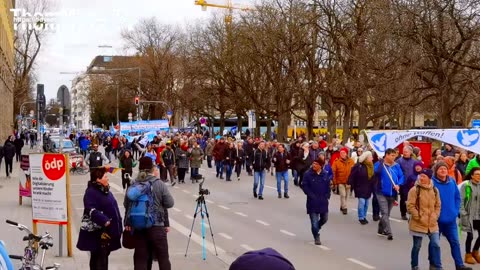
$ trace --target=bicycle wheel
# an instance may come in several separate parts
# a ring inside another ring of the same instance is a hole
[[[89,170],[83,167],[81,167],[77,169],[78,174],[83,175],[87,174],[88,172],[89,174]]]

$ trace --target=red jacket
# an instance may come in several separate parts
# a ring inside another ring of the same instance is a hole
[[[161,157],[161,153],[165,148],[165,146],[160,146],[162,147],[158,147],[155,149],[156,153],[156,164],[160,165],[161,164],[161,160],[160,155]]]

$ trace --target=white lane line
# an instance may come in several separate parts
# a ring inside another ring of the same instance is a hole
[[[293,237],[296,236],[295,234],[285,230],[281,230],[279,231],[285,234]]]
[[[186,214],[184,216],[189,219],[192,220],[194,219],[194,217],[190,215]]]
[[[179,189],[179,187],[177,186],[172,187],[175,189]]]
[[[330,251],[332,249],[328,247],[323,245],[315,245],[313,241],[312,244],[313,245],[314,245],[319,248],[326,251]]]
[[[265,187],[270,189],[277,190],[277,188],[267,185],[265,185]]]
[[[205,201],[211,204],[215,204],[216,203],[210,200],[206,199]]]
[[[270,224],[261,220],[256,220],[256,222],[265,226],[269,226]]]
[[[224,233],[218,233],[218,235],[219,235],[225,238],[226,239],[230,240],[234,239],[230,236]]]
[[[255,250],[253,248],[245,244],[243,244],[239,246],[248,251],[250,251]]]
[[[218,207],[219,207],[226,210],[230,210],[231,209],[227,207],[222,205],[218,205]]]
[[[191,194],[191,192],[187,190],[184,189],[181,191],[187,194]]]
[[[405,221],[394,218],[390,217],[389,220],[394,221],[398,223],[402,223]],[[351,208],[352,211],[357,211],[359,210],[355,208]],[[368,215],[373,215],[373,213],[371,212],[367,212]]]
[[[172,207],[173,210],[177,212],[181,212],[183,210],[177,209],[179,208]]]
[[[174,229],[186,237],[189,237],[190,233],[190,229],[180,224],[170,217],[169,216],[170,227]],[[231,255],[227,254],[225,250],[220,247],[221,246],[215,245],[218,253],[218,257],[227,264],[230,265],[236,258],[232,257]],[[197,244],[201,247],[203,246],[202,240],[203,241],[202,237],[192,231],[191,240]],[[215,254],[215,249],[213,243],[205,239],[205,244],[206,248],[211,254]],[[117,185],[110,185],[115,189],[119,191],[123,191],[123,189]],[[77,234],[78,236],[78,231]]]
[[[370,265],[356,259],[352,258],[348,258],[347,260],[354,263],[359,265],[365,268],[370,269],[376,269],[376,267]]]
[[[249,216],[241,212],[235,212],[235,214],[236,214],[243,217],[247,217]]]

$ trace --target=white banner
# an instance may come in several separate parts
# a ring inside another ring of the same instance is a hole
[[[480,154],[480,129],[431,129],[429,130],[398,130],[396,131],[384,130],[366,131],[368,137],[369,143],[374,150],[380,157],[384,156],[386,149],[391,148],[395,148],[408,139],[419,136],[422,137],[426,137],[447,143],[475,153]]]
[[[30,159],[32,194],[32,209],[34,222],[46,222],[62,224],[67,224],[67,205],[66,182],[66,169],[67,171],[66,157],[61,154],[30,154]]]

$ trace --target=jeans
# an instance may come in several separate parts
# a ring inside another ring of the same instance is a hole
[[[429,258],[430,266],[433,266],[437,268],[441,268],[441,255],[439,234],[440,233],[437,232],[428,234],[429,240],[430,240],[429,245]],[[423,237],[413,236],[413,244],[411,252],[411,268],[418,266],[419,258],[419,253],[421,248]]]
[[[450,245],[451,250],[451,254],[455,262],[456,267],[457,266],[464,266],[461,253],[460,246],[458,231],[456,221],[454,221],[450,223],[438,223],[439,227],[439,231],[441,235],[445,236]],[[432,244],[432,242],[430,242],[429,247],[429,254],[434,254],[434,248],[435,248]]]
[[[376,194],[380,209],[381,214],[381,218],[378,224],[378,233],[384,233],[390,235],[392,234],[389,217],[390,217],[390,214],[393,207],[393,202],[395,201],[395,197],[388,197],[378,193]]]
[[[309,215],[311,223],[311,229],[313,237],[316,238],[318,235],[319,237],[319,232],[322,227],[328,220],[328,213],[323,213],[321,214],[317,213],[310,213]]]
[[[254,182],[253,191],[256,192],[258,187],[260,181],[260,185],[258,195],[261,196],[262,196],[264,187],[266,173],[265,170],[264,170],[257,172],[256,170],[254,173]]]
[[[149,258],[151,257],[151,253],[154,252],[158,261],[159,269],[164,270],[171,270],[171,264],[169,258],[167,235],[165,227],[154,226],[148,229],[134,232],[135,240],[134,263],[134,270],[148,270]]]
[[[224,166],[223,161],[215,161],[216,169],[217,178],[218,176],[222,177],[223,175]]]
[[[226,167],[226,178],[227,180],[231,180],[232,170],[233,172],[233,166],[230,164],[228,164],[224,167]]]
[[[207,156],[207,162],[208,168],[212,168],[212,156]]]
[[[191,168],[191,177],[190,175],[191,179],[192,179],[199,174],[199,168]]]
[[[368,208],[369,203],[369,199],[362,198],[358,198],[358,218],[359,220],[363,220],[366,219]]]
[[[292,174],[293,180],[295,184],[298,184],[298,172],[296,170],[292,169]]]
[[[90,260],[89,262],[90,270],[108,270],[108,257],[110,253],[111,252],[106,249],[100,248],[100,249],[94,252],[90,252]]]
[[[375,193],[373,193],[372,200],[372,212],[374,217],[376,216],[378,217],[380,212],[380,208],[379,206],[377,197]]]
[[[282,180],[283,178],[284,184],[284,193],[287,194],[288,192],[288,185],[289,181],[288,170],[287,171],[279,172],[277,170],[276,174],[277,186],[277,191],[280,195],[281,191],[281,186]]]

